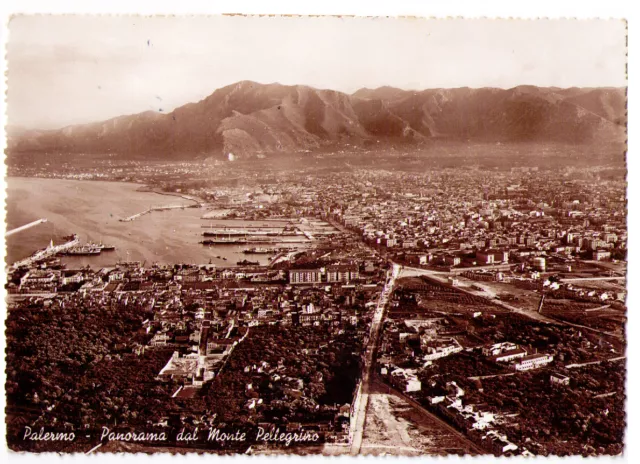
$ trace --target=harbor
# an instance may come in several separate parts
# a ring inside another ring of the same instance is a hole
[[[131,221],[121,221],[159,204],[156,193],[139,191],[139,184],[93,181],[11,178],[9,184],[17,203],[8,214],[8,229],[12,230],[41,218],[47,218],[47,222],[30,228],[7,238],[8,250],[6,266],[32,256],[36,250],[46,248],[52,238],[56,245],[68,241],[69,234],[76,233],[82,240],[74,245],[80,246],[90,243],[114,246],[114,251],[79,248],[58,256],[62,263],[73,268],[89,266],[95,268],[114,266],[118,261],[135,261],[164,264],[177,262],[235,268],[241,260],[259,261],[263,267],[270,265],[273,257],[280,253],[297,252],[313,246],[315,242],[338,232],[333,226],[317,219],[296,217],[247,219],[243,218],[201,219],[208,209],[195,207],[187,203],[176,208],[142,215]],[[220,232],[220,237],[204,237],[202,232]],[[174,196],[176,204],[188,200]],[[200,242],[208,239],[216,241],[205,245]],[[230,235],[229,230],[238,231],[240,235]],[[164,197],[167,205],[175,202]]]
[[[312,221],[303,218],[295,220],[291,219],[281,222],[282,225],[274,225],[266,222],[260,225],[236,225],[237,221],[231,221],[228,227],[222,219],[217,224],[201,225],[209,230],[203,231],[202,236],[207,238],[200,243],[207,245],[241,244],[258,243],[305,243],[314,242],[317,238],[330,237],[336,233],[336,229],[323,221]]]
[[[256,265],[271,266],[286,261],[299,252],[320,239],[329,238],[337,233],[337,229],[327,222],[315,219],[301,218],[281,218],[277,220],[270,219],[265,221],[248,221],[237,219],[224,219],[210,220],[209,224],[202,225],[205,231],[201,233],[203,239],[199,243],[213,250],[225,249],[236,246],[257,245],[244,248],[240,251],[245,255],[255,256],[259,261],[254,264],[251,260],[245,259],[236,262],[238,266]]]

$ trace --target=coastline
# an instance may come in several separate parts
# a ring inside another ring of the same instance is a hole
[[[148,187],[148,185],[144,185],[135,191],[144,192],[155,193],[159,195],[168,196],[178,197],[186,200],[195,202],[199,206],[201,207],[205,205],[204,201],[196,196],[192,195],[186,195],[181,193],[173,192],[166,192],[159,190],[155,188]]]
[[[13,176],[7,174],[4,178],[5,184],[8,184],[10,179],[15,180],[36,180],[77,182],[81,183],[90,182],[100,183],[119,184],[130,186],[137,186],[135,191],[143,193],[154,193],[160,195],[177,197],[189,201],[191,201],[198,205],[202,206],[206,203],[202,199],[194,195],[189,195],[173,192],[165,192],[160,190],[156,187],[152,187],[145,183],[108,179],[97,179],[93,178],[81,179],[71,179],[66,177],[50,176]]]

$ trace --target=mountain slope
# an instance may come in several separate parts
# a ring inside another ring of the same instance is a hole
[[[219,89],[200,102],[187,104],[167,114],[148,112],[50,131],[16,130],[9,133],[8,152],[55,152],[116,153],[124,156],[197,157],[228,154],[249,155],[258,153],[291,152],[380,142],[417,145],[432,139],[472,140],[513,142],[548,141],[567,143],[593,143],[625,140],[626,96],[624,89],[563,89],[522,86],[507,90],[492,88],[472,89],[468,88],[410,91],[388,87],[360,90],[352,95],[330,90],[320,90],[305,86],[290,86],[243,81]]]

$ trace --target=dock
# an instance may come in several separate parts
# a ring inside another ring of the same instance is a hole
[[[262,230],[271,229],[282,230],[285,228],[282,226],[266,225],[258,226],[244,225],[240,228],[243,230]],[[204,224],[200,227],[205,228],[219,229],[222,230],[236,229],[237,228],[210,224]]]
[[[71,240],[59,245],[53,245],[53,240],[47,248],[38,251],[31,256],[15,263],[9,269],[14,269],[24,265],[29,266],[39,261],[49,258],[65,251],[79,244],[79,238],[76,236]]]
[[[260,231],[254,230],[254,231],[239,229],[232,229],[226,230],[216,229],[214,230],[210,230],[203,232],[202,236],[213,237],[230,237],[234,236],[245,237],[254,236],[267,237],[275,237],[300,236],[305,234],[299,231],[276,232],[268,231]]]
[[[245,237],[241,236],[226,238],[214,237],[208,238],[200,242],[202,245],[230,245],[253,244],[278,244],[309,243],[308,239],[302,235],[298,235],[296,239],[284,239],[288,236],[283,237],[271,236],[273,237],[263,236],[253,236]]]
[[[130,222],[135,220],[145,215],[155,211],[163,211],[175,209],[179,209],[192,208],[196,206],[182,205],[169,205],[163,206],[153,207],[141,212],[128,217],[119,219],[120,222]]]

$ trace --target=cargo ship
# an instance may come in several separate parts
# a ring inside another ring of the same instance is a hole
[[[248,248],[241,251],[245,254],[275,254],[275,251],[272,249],[261,247],[251,247],[253,248]]]
[[[135,269],[140,268],[144,265],[141,261],[118,261],[116,265],[119,267],[131,268]]]
[[[85,245],[77,246],[64,250],[61,254],[69,256],[86,256],[99,255],[101,252],[101,248],[93,244],[89,244]]]
[[[222,245],[233,244],[243,244],[247,243],[246,241],[242,239],[234,240],[219,240],[217,239],[213,240],[207,239],[209,240],[204,240],[200,242],[201,244],[206,245],[217,245],[224,244]]]
[[[68,248],[59,254],[71,256],[91,256],[98,255],[102,252],[114,251],[116,246],[109,245],[105,245],[101,243],[86,243],[88,244],[72,246]]]
[[[239,266],[257,266],[261,264],[257,261],[251,261],[244,259],[246,260],[238,261],[236,264]]]

